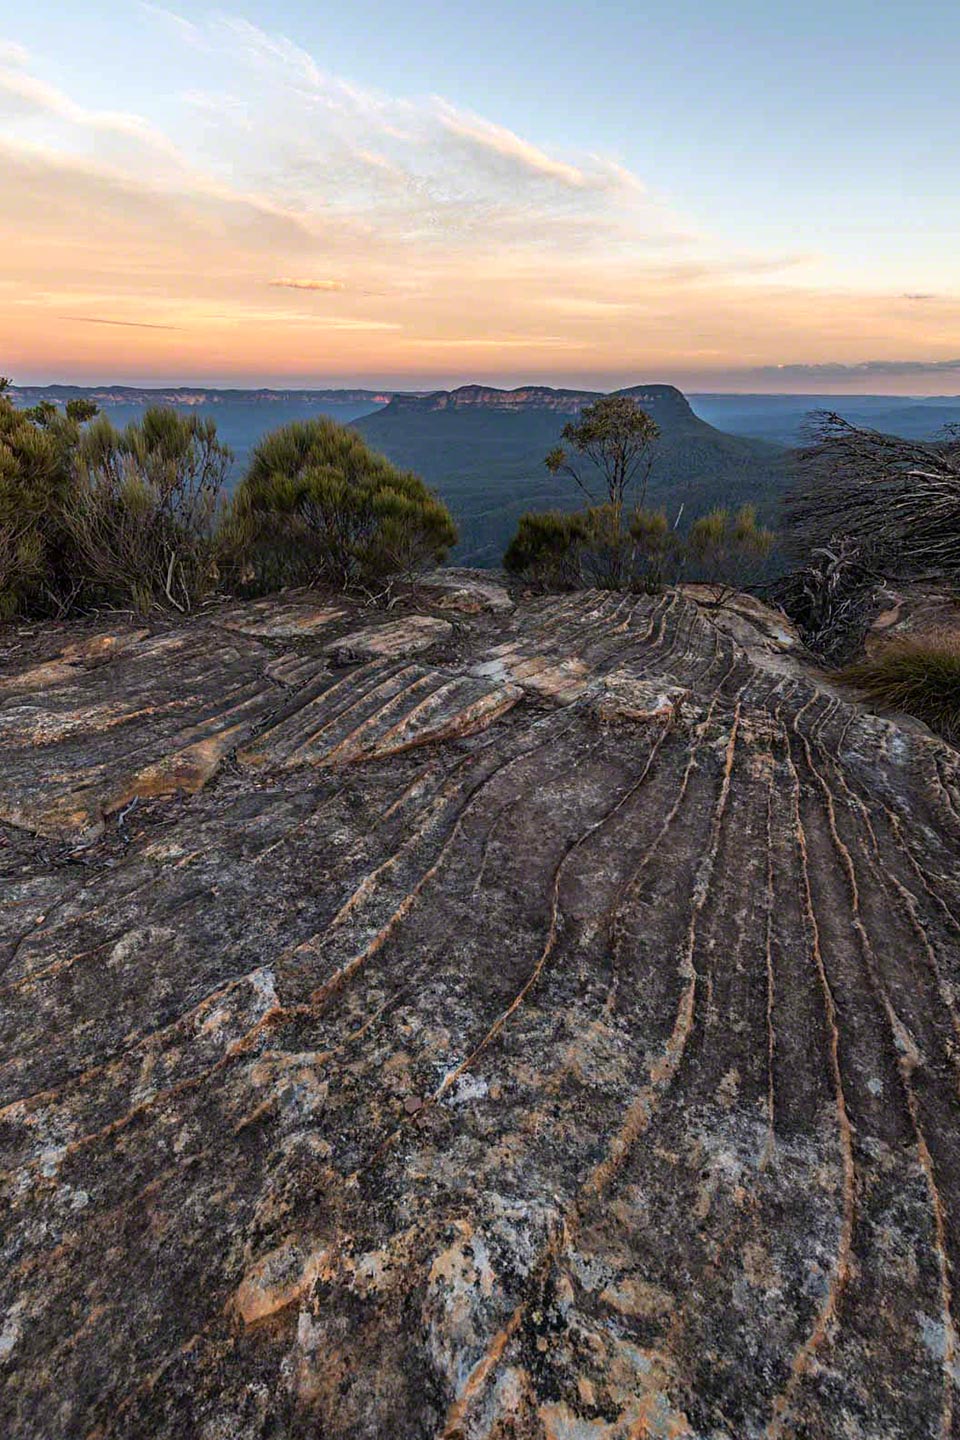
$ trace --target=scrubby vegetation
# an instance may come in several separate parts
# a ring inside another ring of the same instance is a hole
[[[612,506],[599,506],[572,513],[552,512],[524,514],[503,560],[506,570],[541,590],[567,590],[588,587],[655,592],[683,578],[706,584],[713,604],[725,605],[735,592],[755,582],[774,543],[774,533],[758,525],[752,506],[744,506],[734,514],[720,508],[694,522],[685,536],[672,527],[665,512],[639,508],[622,518]]]
[[[758,525],[754,508],[748,504],[732,515],[727,509],[719,508],[693,521],[686,541],[685,556],[695,578],[708,587],[715,604],[722,605],[737,591],[747,587],[758,578],[762,564],[770,554],[775,541],[774,532]]]
[[[257,592],[320,580],[382,596],[395,584],[440,561],[457,536],[450,514],[415,474],[396,469],[352,432],[326,418],[289,425],[263,438],[232,504],[226,504],[224,485],[232,454],[218,439],[214,422],[162,408],[149,409],[140,421],[118,430],[85,400],[70,401],[63,412],[50,403],[17,411],[0,381],[0,619],[16,614],[59,615],[100,605],[191,611],[219,588]]]
[[[562,435],[576,454],[572,456],[560,446],[549,453],[545,462],[551,474],[568,476],[591,503],[579,512],[550,511],[523,515],[503,560],[507,571],[542,589],[572,589],[586,586],[656,592],[683,575],[707,583],[718,606],[756,577],[774,542],[773,532],[758,526],[753,506],[745,505],[734,514],[721,507],[696,520],[684,537],[663,510],[648,509],[643,502],[659,428],[631,397],[611,395],[586,408],[578,422],[566,424]],[[606,492],[606,502],[596,503],[597,484]]]
[[[7,395],[9,380],[0,380],[0,619],[21,612],[57,613],[69,607],[78,583],[65,516],[77,488],[76,460],[85,423],[92,418],[95,408],[82,401],[72,402],[63,413],[48,403],[23,412],[15,409]]]
[[[105,603],[148,611],[155,603],[187,611],[209,594],[217,582],[218,521],[230,451],[218,442],[213,424],[163,409],[148,410],[141,421],[118,431],[87,401],[71,401],[63,413],[49,403],[21,412],[0,395],[0,613],[62,613]]]
[[[567,513],[557,511],[530,513],[522,516],[515,535],[503,559],[506,570],[542,590],[569,590],[588,587],[656,592],[679,575],[683,558],[683,545],[664,512],[638,509],[625,518],[610,504]]]
[[[529,512],[521,516],[517,530],[504,556],[505,569],[541,589],[550,590],[566,590],[576,588],[583,583],[582,552],[587,541],[588,517],[582,513],[553,511]]]
[[[949,426],[940,441],[919,442],[853,426],[835,414],[822,414],[811,428],[810,441],[796,456],[794,485],[785,500],[784,549],[792,570],[777,586],[776,597],[799,626],[807,644],[826,662],[842,665],[858,653],[877,602],[877,593],[886,581],[931,575],[960,581],[960,432]]]
[[[183,612],[193,609],[215,589],[218,579],[218,531],[223,503],[223,487],[232,452],[218,441],[214,423],[167,409],[148,409],[142,421],[119,431],[101,417],[91,422],[76,451],[76,485],[64,515],[78,576],[94,595],[144,611],[166,603]]]
[[[833,413],[819,415],[812,429],[811,442],[796,454],[795,483],[786,498],[785,541],[788,555],[801,564],[811,551],[832,546],[839,537],[852,537],[878,567],[888,574],[960,573],[960,432],[949,426],[940,442],[913,441],[854,426]]]
[[[956,742],[960,739],[960,636],[955,631],[920,635],[890,642],[877,652],[849,665],[839,673],[845,681],[874,703],[916,716],[946,738]]]
[[[399,580],[411,580],[426,567],[440,562],[457,537],[450,513],[414,472],[400,470],[368,447],[358,434],[324,417],[286,425],[266,436],[254,450],[247,475],[237,491],[224,531],[225,549],[241,582],[264,590],[320,580],[381,595]]]

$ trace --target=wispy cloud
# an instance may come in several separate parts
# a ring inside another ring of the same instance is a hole
[[[586,174],[577,167],[552,157],[538,147],[506,128],[472,114],[462,112],[440,98],[435,101],[437,115],[441,124],[449,133],[481,154],[492,155],[537,178],[545,179],[578,189],[584,188],[588,183]]]
[[[812,379],[845,379],[875,376],[932,376],[951,372],[960,376],[960,357],[945,359],[918,359],[870,360],[852,363],[833,362],[808,364],[796,363],[764,367],[763,373],[785,379],[807,380]]]
[[[342,292],[345,287],[342,282],[330,279],[308,279],[278,278],[268,281],[271,287],[304,291],[331,292]]]
[[[460,378],[501,366],[498,351],[511,356],[515,376],[584,380],[604,369],[612,382],[681,374],[690,362],[756,374],[764,385],[845,376],[859,384],[882,372],[933,380],[957,362],[936,359],[960,315],[960,304],[943,296],[816,291],[804,281],[804,256],[738,252],[710,237],[615,157],[519,130],[440,96],[389,95],[363,86],[285,37],[233,15],[182,16],[175,8],[140,0],[145,53],[166,99],[163,111],[135,114],[99,95],[69,93],[46,80],[41,62],[16,45],[0,43],[0,160],[5,178],[0,214],[0,318],[5,368],[116,366],[118,356],[132,375],[158,354],[196,374],[305,375],[309,373]],[[894,361],[851,363],[852,334],[867,354],[913,354],[909,372]]]
[[[197,47],[201,42],[201,32],[198,26],[178,13],[167,8],[153,3],[149,0],[139,0],[139,8],[143,14],[157,21],[177,38]]]
[[[15,116],[42,116],[63,122],[68,126],[121,137],[183,164],[183,155],[159,129],[137,115],[116,111],[88,109],[76,103],[62,91],[17,66],[3,66],[0,52],[0,115]]]
[[[15,42],[0,38],[0,65],[26,67],[30,59],[29,53],[25,47]]]
[[[157,323],[119,320],[97,317],[62,315],[56,318],[67,322],[94,325],[115,326],[125,328],[130,328],[154,330],[178,330],[184,327]]]

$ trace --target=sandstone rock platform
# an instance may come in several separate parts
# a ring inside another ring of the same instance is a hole
[[[742,609],[731,626],[687,594],[640,597],[588,593],[461,613],[423,603],[418,614],[449,622],[430,649],[338,664],[338,638],[405,617],[361,612],[339,597],[301,595],[171,623],[28,628],[5,643],[0,671],[0,1166],[0,1432],[23,1440],[264,1440],[268,1437],[533,1440],[960,1437],[957,1282],[960,1275],[960,756],[941,741],[868,714],[823,687],[776,620]]]

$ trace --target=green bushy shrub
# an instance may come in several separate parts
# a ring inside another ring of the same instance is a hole
[[[319,581],[381,593],[397,579],[411,579],[428,567],[440,563],[457,536],[449,511],[416,474],[399,469],[369,448],[357,433],[324,417],[286,425],[264,437],[254,450],[247,474],[239,487],[223,532],[222,556],[237,580],[261,591]]]
[[[141,611],[168,605],[187,612],[209,595],[217,583],[217,533],[226,474],[232,454],[217,438],[215,423],[166,408],[150,408],[139,421],[117,431],[104,417],[91,422],[76,446],[77,482],[63,516],[78,571],[88,595],[112,603],[128,604]]]
[[[644,589],[651,593],[658,593],[666,584],[675,582],[679,577],[684,561],[684,546],[680,535],[670,525],[665,511],[637,508],[630,522],[630,534],[634,549],[633,555],[635,569]]]
[[[582,513],[548,512],[528,512],[520,517],[517,531],[504,555],[504,565],[509,572],[540,588],[559,590],[573,589],[582,584],[581,553],[587,537],[587,521]]]
[[[0,385],[0,619],[27,611],[57,614],[71,595],[71,552],[62,517],[76,487],[75,452],[81,437],[81,422],[77,414],[65,415],[48,405],[29,411],[17,411],[5,393],[6,385]]]
[[[616,504],[609,503],[574,512],[531,512],[521,517],[516,533],[504,557],[505,568],[528,583],[545,590],[567,590],[585,587],[657,591],[677,577],[683,549],[664,512],[637,508],[626,523]]]
[[[188,611],[209,592],[217,580],[215,534],[230,451],[218,442],[214,423],[161,408],[148,409],[142,420],[117,431],[87,399],[70,400],[63,412],[49,402],[18,411],[0,386],[0,618],[17,613],[62,614],[72,608],[100,604],[132,605],[143,612],[158,604]]]
[[[737,591],[755,580],[774,545],[775,537],[771,530],[758,526],[754,507],[746,504],[734,514],[721,507],[694,521],[686,541],[686,555],[692,578],[708,586],[713,593],[714,602],[720,606]]]

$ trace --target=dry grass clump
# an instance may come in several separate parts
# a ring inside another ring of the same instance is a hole
[[[952,630],[922,634],[891,642],[876,653],[846,667],[839,676],[874,703],[911,714],[954,743],[960,741],[960,633]]]

